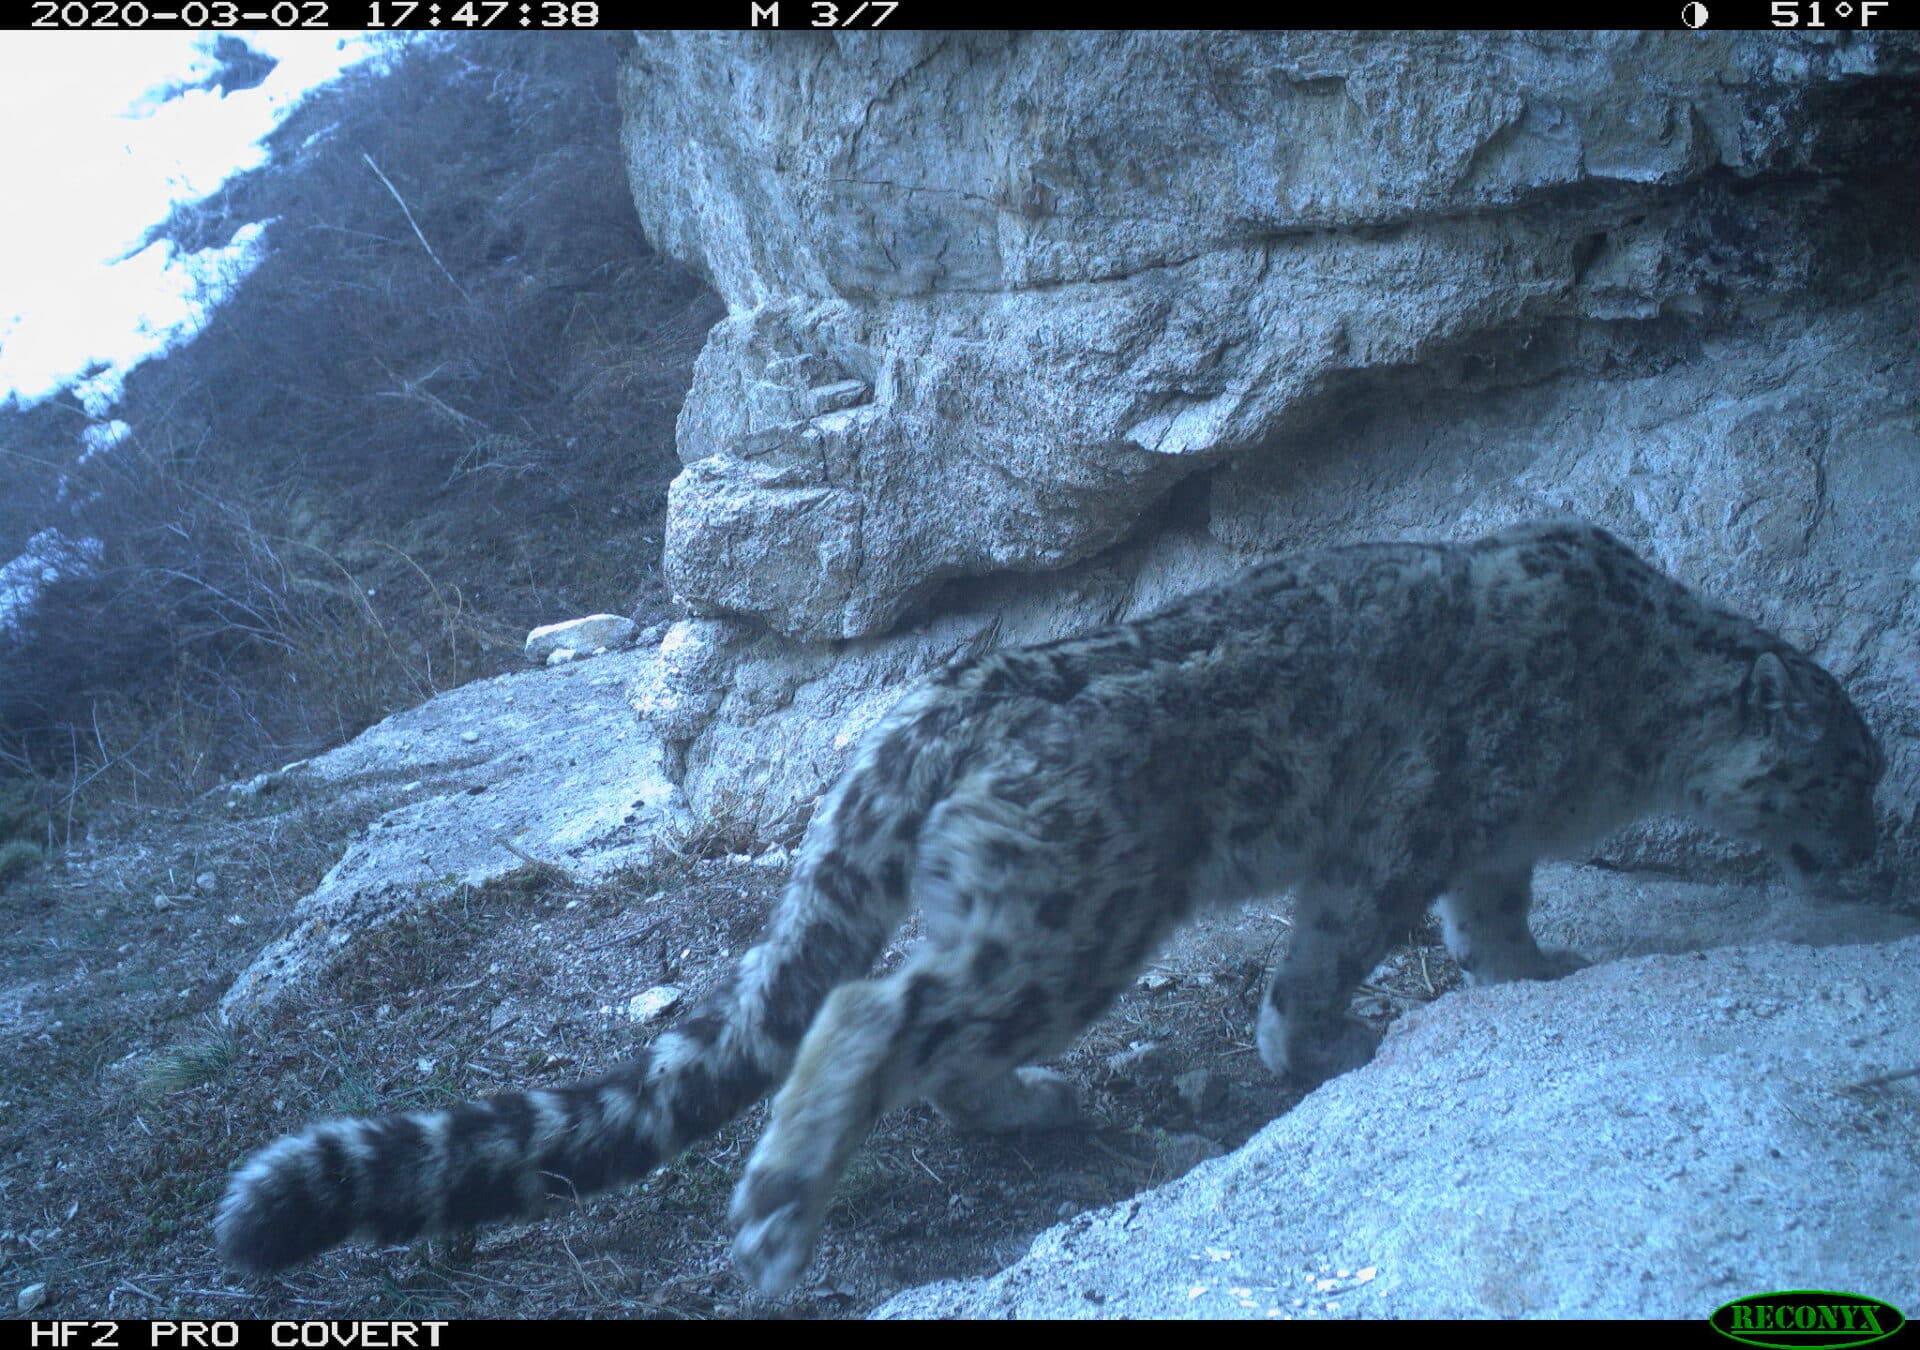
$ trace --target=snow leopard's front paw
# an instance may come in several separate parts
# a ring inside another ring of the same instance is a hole
[[[996,1134],[1076,1128],[1087,1123],[1076,1085],[1061,1073],[1038,1067],[1022,1067],[983,1083],[971,1082],[942,1089],[933,1095],[933,1104],[958,1132],[965,1134]]]
[[[1592,964],[1588,959],[1569,949],[1533,947],[1530,943],[1524,947],[1517,946],[1511,951],[1487,954],[1473,970],[1463,972],[1467,985],[1475,987],[1518,981],[1550,981],[1569,975]]]
[[[1540,973],[1532,978],[1543,980],[1555,980],[1589,967],[1593,962],[1573,950],[1561,948],[1547,948],[1540,951]]]
[[[1262,1059],[1274,1073],[1311,1087],[1365,1064],[1372,1059],[1380,1040],[1379,1034],[1363,1022],[1345,1015],[1323,1018],[1287,1018],[1270,1001],[1262,1007],[1257,1030],[1257,1041]]]

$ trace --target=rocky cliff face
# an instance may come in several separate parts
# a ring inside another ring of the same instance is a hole
[[[1910,878],[1920,854],[1920,412],[1915,405],[1916,195],[1920,46],[1911,35],[1240,34],[754,35],[644,33],[624,82],[631,179],[649,237],[709,278],[726,302],[682,415],[666,554],[672,584],[689,607],[634,699],[670,740],[694,808],[774,818],[821,787],[855,736],[914,673],[965,649],[1055,635],[1132,613],[1273,551],[1349,539],[1465,535],[1530,516],[1569,511],[1605,523],[1670,570],[1809,647],[1859,696],[1889,749],[1884,866]]]

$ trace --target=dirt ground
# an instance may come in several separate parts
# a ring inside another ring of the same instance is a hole
[[[1239,1143],[1299,1098],[1261,1065],[1250,1033],[1266,966],[1285,940],[1284,910],[1268,905],[1213,916],[1186,932],[1064,1059],[1096,1123],[1083,1131],[1000,1139],[959,1138],[925,1105],[887,1115],[844,1177],[813,1263],[792,1297],[765,1302],[731,1272],[726,1200],[764,1119],[760,1107],[642,1183],[544,1219],[398,1247],[347,1246],[280,1277],[250,1280],[225,1269],[212,1253],[210,1219],[230,1169],[251,1149],[316,1117],[432,1107],[513,1087],[564,1081],[615,1065],[655,1031],[628,1016],[632,995],[668,983],[694,996],[753,938],[785,875],[739,858],[657,870],[589,888],[528,869],[478,891],[451,885],[422,915],[360,941],[332,980],[237,1032],[221,1028],[215,1011],[222,992],[363,824],[323,800],[287,797],[242,820],[218,809],[150,816],[107,844],[25,877],[0,894],[0,1289],[11,1312],[20,1289],[45,1283],[39,1317],[857,1317],[905,1286],[998,1270],[1052,1223],[1154,1186]],[[1377,1025],[1457,984],[1457,973],[1430,931],[1395,952],[1356,1004]],[[909,927],[884,958],[896,962],[914,934]]]

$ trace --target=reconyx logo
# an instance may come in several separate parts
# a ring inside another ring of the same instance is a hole
[[[1750,1295],[1721,1306],[1709,1318],[1714,1328],[1730,1338],[1752,1346],[1797,1350],[1803,1347],[1847,1347],[1863,1345],[1894,1334],[1905,1324],[1904,1315],[1890,1304],[1860,1295],[1830,1291],[1797,1290]]]

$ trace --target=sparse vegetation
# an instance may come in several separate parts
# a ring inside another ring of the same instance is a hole
[[[218,1082],[233,1068],[239,1057],[239,1041],[215,1019],[208,1018],[199,1034],[177,1046],[155,1056],[142,1071],[140,1085],[142,1092],[153,1098]]]
[[[191,346],[134,372],[118,410],[132,434],[104,451],[81,455],[88,417],[71,398],[0,416],[0,558],[56,520],[65,539],[96,541],[97,555],[49,583],[23,625],[0,636],[0,749],[82,806],[178,804],[215,784],[337,743],[388,712],[513,663],[526,627],[590,609],[658,614],[667,600],[657,574],[674,417],[703,335],[720,310],[689,275],[648,248],[633,214],[618,137],[617,46],[601,36],[498,35],[411,44],[386,73],[362,69],[313,99],[274,135],[274,162],[177,215],[157,231],[188,251],[225,244],[241,226],[268,220],[266,257]]]
[[[756,854],[773,847],[795,847],[803,836],[810,816],[810,804],[783,806],[771,802],[762,794],[721,783],[711,793],[700,811],[677,828],[664,831],[657,842],[664,856],[662,866],[676,862],[684,867],[696,861]]]
[[[20,841],[36,845],[44,843],[54,835],[53,813],[54,789],[46,780],[22,773],[12,776],[0,776],[0,843]]]
[[[21,839],[12,839],[0,845],[0,887],[4,885],[16,875],[32,865],[41,861],[44,856],[40,846]]]

